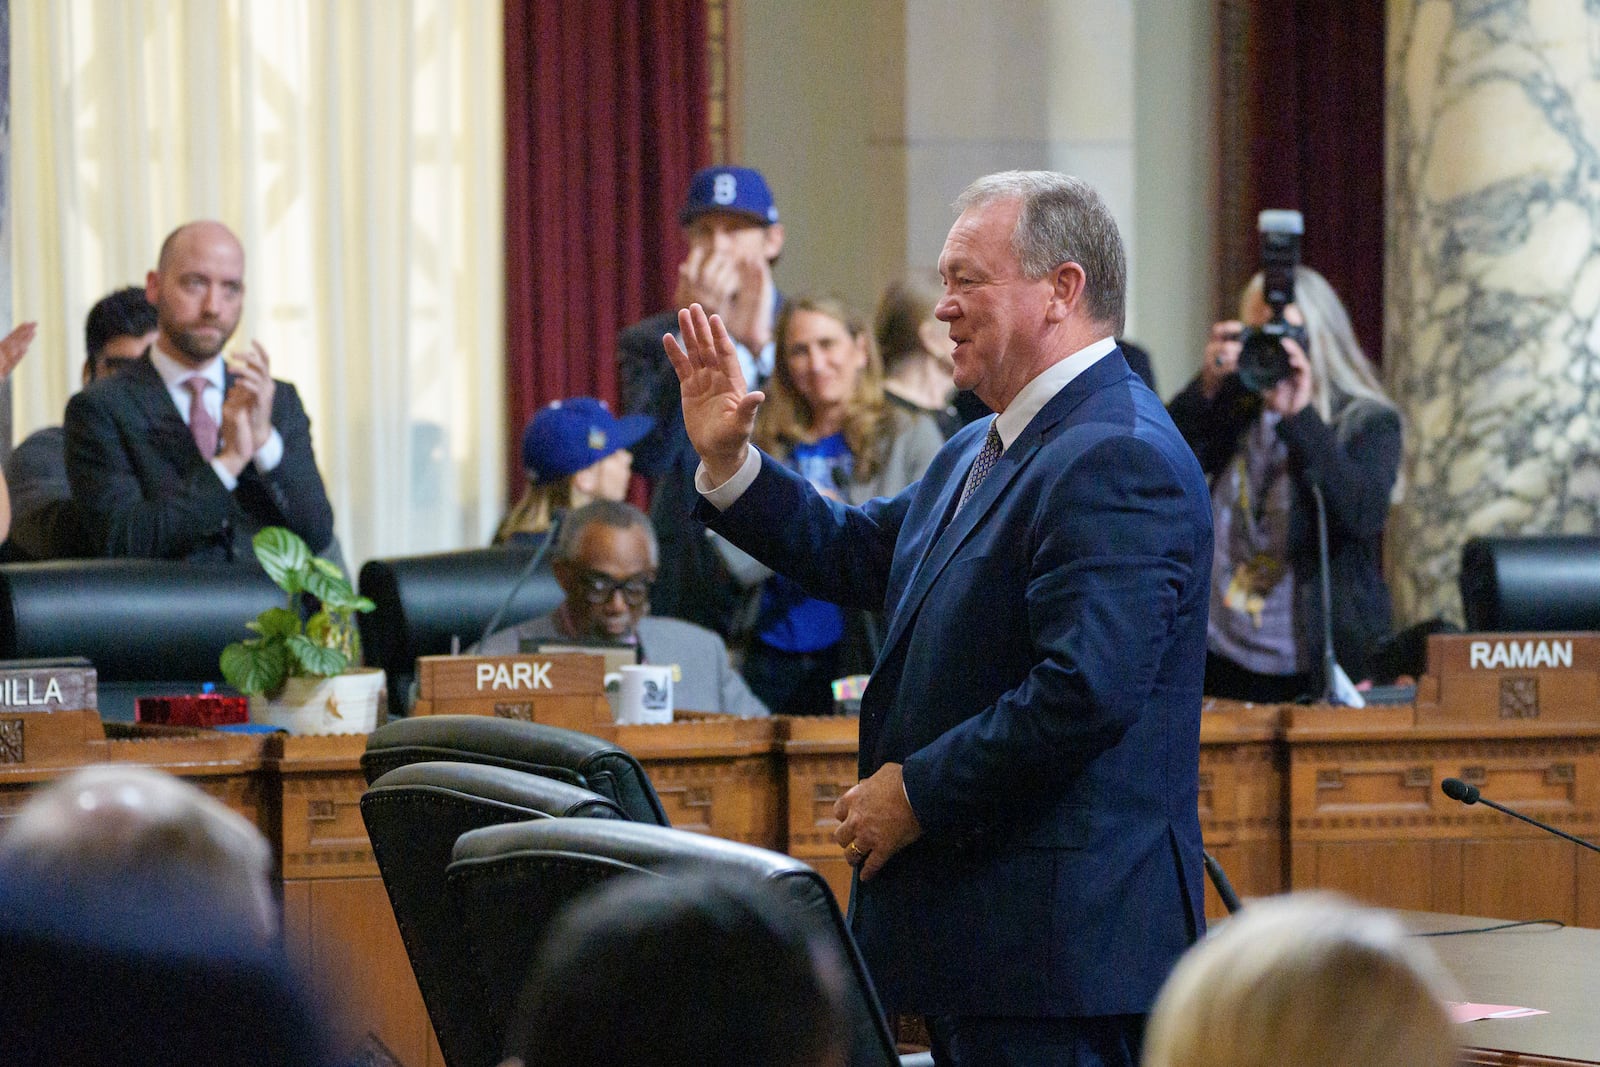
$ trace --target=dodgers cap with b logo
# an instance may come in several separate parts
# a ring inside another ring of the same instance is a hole
[[[771,225],[779,222],[779,214],[770,190],[762,174],[755,169],[735,166],[715,166],[702,169],[693,177],[685,205],[680,213],[680,222],[685,226],[701,215],[715,210],[747,216],[762,225]]]

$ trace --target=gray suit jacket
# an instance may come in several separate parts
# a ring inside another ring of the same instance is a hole
[[[679,665],[680,673],[673,686],[674,710],[712,711],[748,718],[769,716],[769,710],[750,690],[740,675],[731,667],[726,647],[720,636],[702,627],[677,619],[648,616],[639,621],[638,634],[645,663]],[[524,641],[557,643],[572,640],[557,630],[553,613],[492,633],[475,648],[476,655],[505,655],[518,653]]]

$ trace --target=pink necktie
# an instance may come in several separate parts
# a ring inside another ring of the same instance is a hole
[[[204,403],[204,392],[209,383],[203,376],[195,375],[185,380],[184,384],[192,394],[189,423],[194,440],[202,456],[209,460],[216,456],[218,440],[218,425]]]

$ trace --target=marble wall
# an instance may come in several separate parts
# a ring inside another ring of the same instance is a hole
[[[1391,233],[1386,275],[1386,371],[1408,421],[1408,489],[1388,533],[1397,621],[1461,616],[1457,579],[1461,544],[1474,535],[1597,531],[1600,514],[1600,4],[1592,0],[1390,0],[1388,158]]]

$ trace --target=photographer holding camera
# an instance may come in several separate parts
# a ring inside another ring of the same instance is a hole
[[[1249,283],[1241,299],[1240,320],[1214,324],[1200,373],[1168,406],[1173,420],[1198,457],[1211,485],[1215,537],[1205,694],[1261,702],[1287,701],[1324,692],[1324,622],[1316,492],[1325,500],[1333,652],[1337,663],[1354,679],[1363,678],[1372,648],[1391,631],[1391,600],[1381,572],[1381,539],[1392,497],[1397,497],[1403,421],[1355,338],[1347,312],[1325,277],[1298,264],[1299,220],[1293,219],[1292,247],[1278,247],[1263,213],[1264,270]]]

